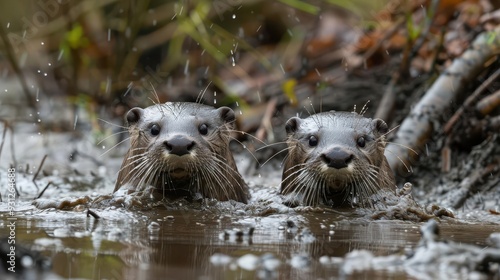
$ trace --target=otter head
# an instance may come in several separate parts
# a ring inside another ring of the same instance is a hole
[[[231,199],[242,201],[241,195],[236,195],[240,190],[247,188],[237,170],[229,149],[230,131],[233,127],[235,116],[233,110],[227,107],[223,107],[216,109],[210,106],[194,103],[184,103],[180,102],[154,105],[144,109],[134,108],[127,113],[126,117],[131,137],[131,147],[123,162],[118,178],[115,191],[127,182],[137,191],[149,185],[154,187],[165,195],[169,193],[200,193],[204,196],[224,200]],[[236,191],[230,184],[236,184]]]
[[[287,121],[286,126],[288,137],[287,143],[289,147],[288,156],[285,161],[280,191],[296,203],[310,205],[314,205],[320,202],[338,201],[343,202],[348,198],[352,201],[365,198],[379,190],[390,185],[387,181],[394,181],[392,173],[387,175],[387,162],[384,155],[385,141],[384,135],[388,130],[387,124],[383,120],[365,118],[355,113],[339,112],[332,111],[313,115],[304,119],[293,117]],[[391,176],[386,180],[381,177]]]

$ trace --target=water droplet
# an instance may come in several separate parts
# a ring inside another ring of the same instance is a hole
[[[37,119],[37,120],[40,124],[41,120],[41,119]]]
[[[41,70],[37,70],[37,73],[41,73]]]
[[[240,102],[236,101],[236,106],[239,107],[239,103]]]
[[[104,146],[103,144],[102,149],[105,149],[105,145]]]
[[[6,28],[9,28],[10,26],[10,22],[8,22]]]
[[[61,59],[64,52],[64,50],[61,50],[59,53],[57,60],[57,61],[61,61],[59,60]]]
[[[107,39],[108,43],[110,41],[111,35],[111,29],[108,28]]]
[[[48,66],[52,66],[52,65],[49,61]]]
[[[8,92],[8,90],[6,89],[3,91]]]
[[[233,13],[232,18],[235,19],[236,17],[235,13],[234,15]]]
[[[44,73],[45,78],[48,74],[46,73]]]
[[[184,75],[188,76],[189,74],[189,58],[186,62],[184,69]]]
[[[44,45],[44,42],[41,42],[41,45]]]

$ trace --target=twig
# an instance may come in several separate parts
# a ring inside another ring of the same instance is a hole
[[[5,48],[5,52],[10,63],[14,71],[18,77],[20,81],[24,93],[26,98],[29,105],[35,113],[37,110],[37,105],[34,101],[29,90],[25,77],[22,72],[14,56],[14,52],[6,33],[4,27],[3,29],[3,24],[0,24],[0,36],[4,43]],[[36,114],[33,114],[33,118],[35,118]]]
[[[14,137],[14,130],[13,126],[9,126],[11,132],[10,137],[11,145],[10,143],[11,151],[11,155],[14,167],[15,166],[17,166],[17,161],[15,157]]]
[[[91,216],[97,220],[100,219],[100,216],[96,213],[93,211],[89,209],[87,209],[87,217]]]
[[[498,90],[492,94],[485,97],[479,101],[476,105],[476,111],[480,113],[481,115],[485,116],[491,113],[495,108],[500,107],[500,90]]]
[[[44,156],[32,180],[32,181],[35,185],[38,191],[38,189],[39,189],[37,184],[36,183],[36,178],[38,175],[40,171],[41,170],[45,160],[46,160],[47,156],[48,155],[44,155]]]
[[[52,183],[52,181],[49,181],[42,191],[40,193],[35,199],[39,199],[44,193],[47,189]]]
[[[449,134],[455,125],[456,123],[463,113],[465,108],[469,107],[487,87],[491,85],[500,75],[500,69],[497,69],[494,73],[475,90],[472,95],[470,95],[462,105],[454,114],[449,120],[444,127],[444,130],[445,134]]]
[[[7,121],[4,121],[4,130],[2,135],[2,139],[0,145],[0,158],[1,156],[2,151],[6,136],[7,128],[8,130],[8,125]]]

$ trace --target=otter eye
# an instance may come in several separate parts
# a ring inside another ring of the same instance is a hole
[[[202,124],[199,126],[199,130],[200,134],[205,135],[207,135],[208,131],[208,128],[206,124]]]
[[[365,147],[366,141],[364,137],[362,136],[358,138],[357,141],[357,145],[362,148]]]
[[[313,135],[309,137],[309,144],[311,147],[316,146],[317,146],[318,142],[318,140],[316,136]]]
[[[155,125],[152,125],[150,131],[151,135],[156,136],[160,133],[160,128],[157,124],[153,124]]]

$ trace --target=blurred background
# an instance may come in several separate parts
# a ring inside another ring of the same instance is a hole
[[[216,106],[226,105],[236,110],[238,116],[237,129],[253,134],[267,143],[281,141],[285,138],[283,124],[291,115],[330,110],[358,110],[369,101],[367,116],[373,116],[388,84],[392,82],[400,86],[396,106],[396,110],[407,110],[411,104],[406,102],[413,90],[430,81],[466,49],[476,35],[497,25],[499,16],[495,12],[499,4],[488,0],[399,1],[395,0],[328,0],[306,1],[290,0],[266,1],[218,0],[214,1],[54,0],[0,2],[0,119],[6,128],[21,123],[28,124],[24,129],[41,134],[48,132],[71,132],[73,137],[84,138],[95,144],[122,129],[109,123],[122,125],[125,112],[133,106],[150,106],[155,102],[178,101],[197,101]],[[398,125],[404,115],[387,115],[384,119],[392,126]],[[125,138],[124,133],[117,139],[110,142],[115,143]]]

